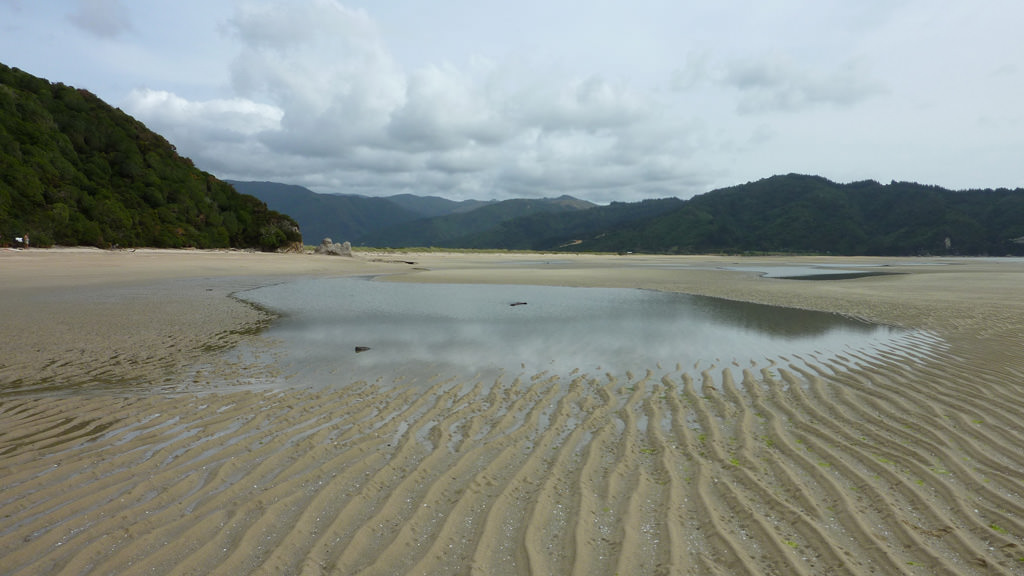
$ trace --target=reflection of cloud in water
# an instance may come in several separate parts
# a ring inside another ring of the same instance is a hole
[[[468,372],[503,370],[507,372],[568,371],[578,368],[586,372],[640,370],[660,365],[665,369],[733,362],[748,364],[785,355],[822,355],[883,345],[902,332],[830,314],[787,309],[678,294],[639,290],[529,286],[411,284],[378,282],[363,278],[309,280],[262,288],[242,294],[244,298],[284,314],[267,334],[282,341],[286,358],[281,367],[310,377],[331,372],[358,378],[372,378],[382,372],[408,369]],[[354,346],[370,346],[370,352],[354,354]],[[508,306],[515,301],[528,301],[526,306]]]

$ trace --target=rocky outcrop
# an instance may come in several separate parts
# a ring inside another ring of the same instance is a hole
[[[300,241],[296,242],[291,242],[284,245],[278,248],[276,252],[283,253],[298,253],[300,254],[304,252],[305,248],[304,244]]]
[[[320,254],[342,256],[352,256],[351,246],[350,242],[346,241],[341,244],[333,243],[331,238],[324,238],[320,245],[313,251],[317,254]]]

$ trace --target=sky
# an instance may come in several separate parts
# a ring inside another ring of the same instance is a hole
[[[441,196],[455,200],[573,196],[599,203],[692,195],[785,173],[815,174],[837,181],[910,181],[956,189],[1024,187],[1024,3],[1017,0],[518,0],[514,2],[459,0],[0,0],[0,63],[90,91],[162,134],[199,167],[223,179],[272,181],[305,186],[317,192],[384,196],[403,193]]]

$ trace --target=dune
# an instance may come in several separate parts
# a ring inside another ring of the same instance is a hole
[[[197,251],[32,250],[0,252],[0,332],[4,349],[0,368],[0,574],[1017,574],[1024,572],[1024,450],[1024,261],[1008,259],[756,258],[500,254],[357,254],[356,258]],[[379,273],[391,281],[536,284],[649,288],[833,312],[920,331],[893,349],[826,356],[784,356],[749,365],[650,366],[644,373],[545,372],[487,379],[441,374],[409,374],[394,382],[346,381],[324,388],[262,388],[246,385],[273,372],[273,342],[261,342],[261,330],[274,316],[230,297],[236,291],[297,278]],[[773,279],[727,268],[813,264],[884,266],[892,275],[814,282]],[[241,359],[223,353],[243,341],[262,353]]]

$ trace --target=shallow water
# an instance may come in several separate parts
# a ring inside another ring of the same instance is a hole
[[[954,354],[935,335],[865,325],[840,317],[653,292],[565,288],[403,285],[352,279],[285,284],[244,294],[286,314],[263,334],[280,341],[261,352],[270,365],[287,366],[275,384],[318,383],[314,386],[200,395],[203,377],[185,384],[190,394],[105,393],[0,397],[0,518],[2,574],[465,574],[828,574],[1018,574],[1021,564],[1024,388],[1019,307],[968,318],[955,311],[941,327],[967,322],[960,330],[986,336],[955,341]],[[592,377],[538,376],[515,365],[516,377],[411,379],[416,385],[392,386],[350,381],[360,369],[369,375],[452,360],[433,342],[483,351],[459,370],[515,362],[526,343],[530,370],[546,362],[592,372]],[[604,373],[647,368],[648,358],[664,358],[664,373],[608,378]],[[731,379],[731,357],[761,364]],[[372,351],[355,355],[354,345],[373,345]]]
[[[713,366],[748,366],[793,356],[823,359],[847,352],[884,348],[909,335],[905,330],[870,324],[833,314],[788,309],[681,294],[625,289],[548,287],[542,286],[411,284],[382,282],[367,278],[310,279],[239,293],[241,298],[283,314],[265,335],[279,343],[275,365],[283,378],[295,383],[319,385],[362,379],[378,379],[400,374],[431,372],[444,375],[567,373],[573,372],[622,374],[657,367],[668,371],[709,368]],[[356,347],[370,348],[357,354]]]

